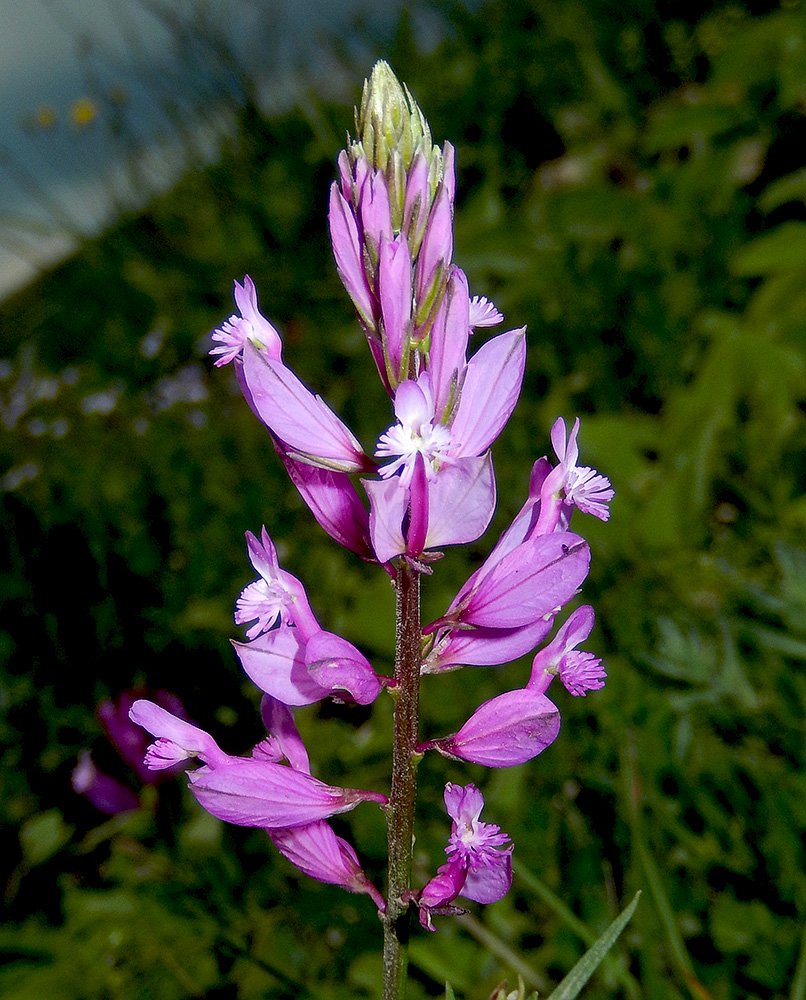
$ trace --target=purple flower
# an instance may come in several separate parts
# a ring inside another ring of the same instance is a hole
[[[243,285],[234,281],[234,296],[240,315],[233,315],[212,333],[212,339],[221,345],[209,351],[212,356],[218,356],[215,362],[216,366],[222,366],[240,357],[246,344],[251,343],[257,348],[278,361],[281,361],[282,341],[273,325],[259,311],[256,289],[251,278],[246,274]]]
[[[536,757],[556,739],[560,728],[560,715],[555,705],[540,691],[527,689],[506,692],[482,704],[456,734],[422,744],[416,748],[420,751],[435,749],[447,757],[476,763],[491,767],[508,767],[523,763]]]
[[[450,838],[445,851],[450,860],[438,869],[438,873],[421,891],[416,901],[420,911],[420,922],[427,930],[433,930],[431,916],[460,896],[481,903],[489,903],[501,899],[509,890],[512,880],[510,839],[497,825],[483,823],[478,819],[485,803],[482,794],[472,783],[464,787],[448,783],[445,789],[446,810],[453,820]]]
[[[280,620],[282,624],[297,626],[305,638],[320,630],[312,611],[303,585],[295,576],[280,569],[275,548],[264,525],[259,542],[252,532],[246,531],[247,547],[250,561],[254,569],[260,574],[260,578],[247,586],[236,601],[235,620],[237,624],[255,623],[246,633],[250,640],[270,629]]]
[[[155,784],[174,775],[155,773],[146,766],[143,759],[147,744],[147,737],[141,728],[132,723],[129,717],[129,711],[138,693],[131,690],[122,691],[116,700],[104,699],[97,708],[97,715],[110,742],[142,783]],[[184,717],[184,709],[180,699],[170,692],[159,690],[155,695],[156,702],[180,717]]]
[[[588,652],[579,651],[574,648],[589,637],[594,623],[594,609],[589,606],[583,606],[574,611],[558,631],[554,639],[535,656],[528,688],[537,692],[545,692],[553,677],[558,676],[571,695],[584,696],[587,691],[604,688],[606,673],[600,659]]]
[[[244,588],[236,603],[235,620],[237,624],[256,623],[246,632],[252,642],[233,644],[244,671],[261,690],[288,705],[307,705],[332,695],[366,705],[374,701],[381,689],[382,683],[365,657],[348,641],[321,628],[312,612],[303,584],[295,577],[280,568],[275,548],[264,526],[260,541],[249,531],[246,535],[250,561],[261,577]]]
[[[80,755],[78,765],[72,770],[71,781],[72,787],[75,792],[84,796],[98,810],[108,815],[113,815],[138,809],[140,805],[139,797],[132,789],[103,772],[99,771],[92,760],[89,750],[83,750]]]
[[[514,548],[497,561],[489,559],[461,589],[445,615],[425,628],[426,634],[436,631],[440,626],[463,627],[470,625],[498,629],[516,628],[534,624],[540,619],[549,620],[572,598],[587,575],[591,551],[582,538],[569,532],[556,532],[550,535],[534,537]]]
[[[541,509],[537,532],[547,532],[553,530],[559,520],[562,505],[576,506],[583,512],[592,514],[604,521],[608,520],[610,515],[608,504],[615,494],[608,479],[589,467],[576,465],[580,453],[577,443],[580,421],[576,418],[571,434],[566,442],[566,427],[563,419],[559,418],[552,427],[551,436],[552,444],[560,464],[552,470],[544,481],[541,493]]]
[[[475,540],[487,528],[495,506],[495,488],[488,450],[511,414],[519,393],[525,365],[525,331],[521,329],[504,334],[485,344],[460,371],[434,370],[440,384],[435,386],[430,371],[423,372],[416,381],[407,379],[398,386],[394,400],[397,423],[380,436],[375,456],[393,459],[380,468],[381,477],[395,485],[384,487],[371,480],[362,480],[370,499],[370,531],[376,555],[381,563],[404,553],[418,558],[425,549]],[[445,396],[451,420],[444,424],[438,416],[435,393],[450,386]],[[425,477],[418,496],[415,491],[414,475],[419,462]],[[447,402],[455,395],[454,405]]]
[[[224,753],[206,732],[172,715],[152,702],[138,699],[130,711],[131,719],[158,738],[147,752],[146,759],[150,767],[157,769],[180,761],[199,757],[204,766],[187,773],[191,789],[201,805],[217,818],[237,825],[281,829],[303,826],[352,809],[362,801],[387,802],[386,796],[379,793],[330,786],[304,772],[276,762],[272,744],[259,744],[251,758],[233,757]]]
[[[320,881],[341,886],[349,891],[369,894],[382,913],[386,908],[385,901],[361,868],[354,849],[342,838],[337,836],[325,820],[319,820],[304,826],[285,829],[267,829],[267,834],[281,853],[305,874]],[[295,724],[292,710],[265,695],[261,704],[261,713],[267,730],[272,734],[264,745],[269,757],[276,761],[286,759],[293,768],[306,774],[310,773],[308,755]]]

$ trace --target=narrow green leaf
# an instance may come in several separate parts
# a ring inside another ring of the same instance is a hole
[[[446,982],[445,987],[445,1000],[455,1000],[455,995],[450,983]]]
[[[548,1000],[573,1000],[588,981],[631,918],[636,908],[641,894],[640,889],[629,905],[610,925],[595,943],[576,964],[571,971],[551,994]]]
[[[513,859],[513,873],[533,892],[590,948],[596,943],[596,935],[592,928],[578,918],[562,900],[546,885],[517,859]],[[622,964],[618,956],[606,956],[605,961],[607,970],[611,976],[624,987],[628,997],[637,998],[641,996],[641,990],[636,980]]]

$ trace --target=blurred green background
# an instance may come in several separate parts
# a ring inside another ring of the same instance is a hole
[[[564,725],[556,744],[530,764],[498,773],[428,757],[422,767],[416,860],[424,875],[440,862],[449,825],[440,801],[444,781],[476,781],[488,797],[485,817],[512,835],[518,867],[510,895],[412,942],[412,998],[442,996],[446,978],[466,1000],[484,1000],[505,976],[548,992],[639,888],[645,892],[632,923],[584,997],[804,998],[806,918],[804,728],[806,633],[806,11],[802,2],[708,5],[688,18],[672,3],[513,0],[470,11],[438,4],[451,30],[424,52],[404,16],[386,56],[422,105],[437,140],[457,145],[456,260],[513,325],[529,324],[529,358],[521,402],[494,450],[500,497],[493,528],[470,551],[449,553],[426,584],[425,615],[436,617],[524,500],[532,461],[549,450],[548,431],[557,415],[582,417],[582,459],[609,476],[618,492],[609,524],[575,514],[594,555],[582,598],[598,611],[590,647],[606,659],[608,686],[579,700],[555,690]],[[251,577],[242,535],[266,522],[286,568],[303,578],[323,626],[352,638],[384,673],[393,657],[392,597],[385,575],[338,549],[311,520],[227,369],[212,368],[207,333],[231,311],[232,279],[252,274],[265,312],[284,333],[286,361],[348,421],[367,446],[389,421],[388,405],[332,263],[325,219],[327,191],[353,108],[313,97],[270,119],[246,96],[217,162],[190,166],[177,186],[82,245],[74,257],[0,304],[1,684],[0,834],[6,871],[0,995],[17,998],[342,998],[378,996],[380,929],[369,900],[299,877],[260,832],[224,826],[203,814],[180,781],[143,791],[141,811],[107,819],[71,790],[70,774],[84,747],[101,768],[140,790],[102,732],[95,705],[129,688],[173,690],[228,751],[241,754],[262,736],[255,691],[231,654],[233,600]],[[370,710],[320,705],[297,713],[319,777],[357,787],[386,788],[391,707],[384,698]],[[480,701],[525,681],[529,661],[497,669],[469,669],[423,683],[424,735],[453,732]],[[369,873],[381,880],[386,839],[380,812],[365,805],[335,826],[354,843]],[[355,101],[372,63],[352,67]]]

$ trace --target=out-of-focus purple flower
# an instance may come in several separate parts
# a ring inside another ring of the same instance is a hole
[[[245,345],[250,342],[259,350],[278,361],[281,361],[282,343],[280,336],[272,325],[259,311],[256,289],[250,275],[245,275],[243,286],[235,280],[234,287],[234,296],[240,315],[233,315],[212,333],[212,339],[219,344],[208,352],[215,357],[215,366],[221,366],[233,361],[241,356]]]
[[[176,718],[152,702],[138,699],[131,708],[131,719],[158,738],[146,754],[149,765],[156,768],[184,759],[199,757],[204,766],[188,773],[190,788],[202,806],[217,818],[239,825],[278,829],[300,827],[352,809],[361,802],[370,800],[385,805],[387,797],[379,793],[330,786],[302,771],[278,763],[259,745],[252,758],[233,757],[224,753],[207,733],[184,721]]]
[[[75,792],[84,796],[98,810],[108,815],[113,815],[138,809],[140,805],[140,800],[136,793],[130,788],[103,772],[99,771],[92,760],[89,750],[85,750],[80,753],[79,762],[72,772],[71,781],[72,787]]]
[[[572,613],[549,644],[538,652],[534,658],[531,677],[527,687],[535,692],[545,692],[554,676],[558,676],[571,695],[584,696],[587,691],[604,688],[606,673],[600,659],[588,652],[578,651],[575,647],[588,638],[594,623],[594,609],[589,606],[582,606]]]
[[[445,851],[450,860],[439,868],[437,875],[423,888],[416,901],[420,912],[420,922],[427,930],[433,930],[431,915],[449,904],[459,896],[481,903],[491,903],[504,897],[511,886],[512,876],[510,838],[495,825],[483,823],[478,819],[485,803],[481,793],[472,783],[464,787],[448,783],[445,790],[446,808],[453,821],[451,835]]]

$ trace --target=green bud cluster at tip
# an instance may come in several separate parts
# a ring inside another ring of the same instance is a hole
[[[387,177],[394,230],[397,234],[401,230],[407,174],[416,155],[424,156],[428,170],[428,210],[443,176],[443,154],[441,148],[433,143],[430,128],[423,113],[407,87],[401,85],[387,61],[380,60],[375,64],[369,79],[364,82],[360,109],[355,109],[357,139],[349,142],[348,150],[352,163],[364,157],[374,169],[381,170]]]
[[[375,168],[387,171],[391,153],[399,153],[404,171],[408,169],[415,154],[419,149],[430,161],[433,147],[429,125],[424,115],[407,88],[401,85],[388,63],[382,60],[376,63],[369,78],[364,84],[360,110],[356,108],[356,125],[358,140],[366,157]]]

